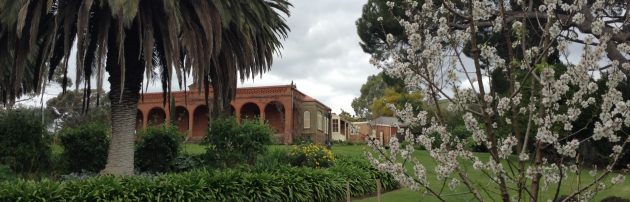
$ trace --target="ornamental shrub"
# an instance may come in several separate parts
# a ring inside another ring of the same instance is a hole
[[[398,188],[398,183],[391,177],[382,177],[390,175],[376,171],[365,159],[359,159],[337,165],[329,169],[315,169],[304,167],[284,167],[275,170],[254,172],[230,169],[213,171],[201,170],[182,173],[174,173],[156,176],[144,175],[126,177],[102,176],[74,180],[56,181],[44,180],[40,181],[18,180],[11,182],[0,181],[0,201],[292,201],[339,201],[344,199],[346,195],[346,183],[350,182],[351,196],[361,196],[372,193],[376,190],[375,180],[380,178],[384,191]]]
[[[97,172],[103,169],[106,163],[110,139],[107,125],[92,123],[81,127],[66,130],[62,132],[59,138],[61,145],[64,149],[62,155],[62,160],[67,166],[67,170],[70,172]]]
[[[196,169],[202,169],[205,165],[204,158],[203,154],[189,154],[184,152],[180,152],[180,153],[176,159],[172,162],[172,170],[170,171],[179,172],[190,171]]]
[[[266,153],[267,145],[271,144],[271,137],[273,134],[271,127],[266,123],[261,123],[255,120],[243,120],[239,125],[234,118],[220,118],[213,121],[209,129],[208,134],[204,139],[202,144],[208,146],[205,155],[207,162],[213,166],[222,167],[229,167],[241,163],[255,164],[257,155]]]
[[[333,165],[335,160],[334,156],[331,150],[327,149],[325,146],[318,144],[305,144],[303,145],[295,146],[289,154],[291,165],[296,166],[304,166],[314,168],[322,168],[329,167]]]
[[[5,181],[17,179],[17,177],[13,171],[7,166],[3,165],[0,165],[0,181]]]
[[[41,122],[41,118],[34,113],[28,110],[10,110],[0,112],[0,164],[8,166],[14,171],[21,174],[33,174],[38,172],[45,171],[50,167],[50,162],[51,150],[50,145],[51,139],[46,132],[44,127]]]
[[[255,170],[272,170],[284,167],[290,166],[289,155],[287,150],[283,149],[274,149],[262,155],[258,155],[257,161],[255,166]]]
[[[164,125],[157,127],[150,127],[140,132],[135,152],[136,164],[137,169],[142,172],[167,172],[171,170],[181,148],[180,146],[184,139],[184,135],[180,133],[176,127]]]

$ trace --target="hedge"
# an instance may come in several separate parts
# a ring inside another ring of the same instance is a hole
[[[349,159],[348,163],[341,163],[328,169],[320,169],[289,167],[285,167],[263,172],[252,172],[244,170],[226,170],[214,171],[200,170],[177,174],[168,174],[157,176],[140,176],[124,177],[100,176],[82,180],[52,181],[48,180],[36,181],[21,180],[0,183],[0,201],[147,201],[156,201],[160,200],[175,201],[298,201],[335,201],[344,199],[346,195],[346,182],[350,182],[353,197],[367,194],[376,191],[375,177],[380,177],[384,189],[389,190],[397,188],[399,184],[390,176],[372,169],[366,161]]]

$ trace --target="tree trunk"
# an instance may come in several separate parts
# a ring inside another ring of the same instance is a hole
[[[212,107],[209,107],[211,120],[223,116],[231,116],[230,111],[230,103],[234,98],[236,93],[237,85],[236,70],[231,70],[221,66],[218,67],[214,66],[211,73],[210,72],[211,85],[213,89],[213,102]]]
[[[139,57],[140,51],[140,41],[136,23],[136,20],[130,29],[125,29],[124,49],[124,69],[119,63],[117,44],[118,31],[119,27],[117,22],[113,22],[109,34],[108,49],[106,69],[110,75],[109,80],[111,88],[109,95],[111,102],[111,114],[112,134],[108,154],[107,163],[105,169],[100,174],[126,175],[133,175],[134,171],[134,153],[135,127],[137,111],[137,106],[144,70],[144,65],[143,58]],[[121,87],[124,81],[124,88]]]

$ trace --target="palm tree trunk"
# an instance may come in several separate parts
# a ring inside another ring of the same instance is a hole
[[[103,174],[124,175],[133,175],[134,171],[134,153],[135,127],[139,94],[143,78],[144,68],[143,58],[139,57],[141,47],[139,41],[136,20],[130,29],[125,29],[124,49],[124,62],[125,66],[122,69],[118,57],[117,35],[118,24],[113,22],[109,35],[107,60],[106,69],[110,75],[108,80],[110,83],[110,90],[109,97],[111,101],[111,112],[112,138],[110,142],[106,167],[101,173]],[[124,74],[124,80],[120,75]]]
[[[125,175],[132,175],[134,170],[134,151],[135,129],[135,120],[137,111],[138,91],[134,92],[126,88],[121,99],[119,90],[114,91],[114,86],[109,96],[112,100],[111,107],[111,112],[112,134],[108,154],[107,163],[105,169],[101,172],[102,174]]]

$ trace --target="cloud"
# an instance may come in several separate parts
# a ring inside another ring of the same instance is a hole
[[[342,1],[332,0],[310,1],[303,0],[292,2],[294,6],[291,10],[291,15],[288,19],[288,23],[291,30],[287,39],[283,42],[284,47],[281,51],[281,57],[275,57],[271,71],[260,78],[247,81],[240,86],[258,86],[296,83],[299,90],[321,101],[328,106],[335,112],[346,111],[353,112],[350,104],[353,98],[359,96],[361,85],[366,82],[368,76],[380,72],[375,67],[369,64],[369,55],[363,52],[358,44],[360,40],[357,34],[355,22],[360,16],[362,7],[367,1],[361,0],[346,0]]]

